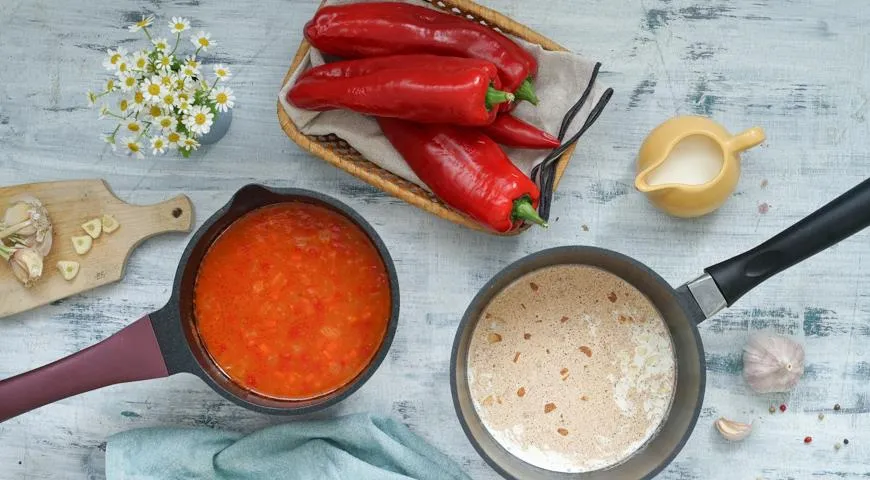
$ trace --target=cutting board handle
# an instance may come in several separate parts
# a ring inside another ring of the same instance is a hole
[[[149,221],[141,222],[143,236],[139,241],[146,239],[157,234],[169,232],[189,232],[193,225],[193,206],[191,200],[185,195],[179,195],[160,203],[142,206],[136,205],[128,205]]]
[[[0,381],[0,423],[34,409],[56,401],[109,385],[168,376],[167,368],[155,336],[150,317],[146,315],[100,343],[40,368]]]

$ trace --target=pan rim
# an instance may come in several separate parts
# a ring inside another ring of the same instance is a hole
[[[686,429],[667,456],[661,459],[656,467],[639,480],[652,479],[673,462],[677,455],[681,452],[695,428],[703,403],[706,387],[706,365],[704,348],[696,322],[686,301],[684,287],[674,288],[656,272],[642,262],[619,252],[595,246],[569,245],[544,249],[524,256],[512,262],[500,270],[482,286],[469,303],[458,325],[451,350],[450,369],[451,394],[455,413],[465,435],[478,454],[489,466],[506,479],[521,480],[511,474],[486,452],[472,430],[462,407],[458,387],[457,366],[463,335],[469,329],[476,325],[478,317],[473,318],[470,314],[472,307],[495,295],[492,288],[507,278],[509,283],[521,277],[515,273],[525,265],[542,256],[557,254],[563,252],[582,252],[609,256],[633,265],[650,276],[654,280],[667,288],[674,300],[683,310],[698,349],[699,365],[699,385],[695,408]],[[621,463],[599,470],[571,473],[548,470],[523,462],[554,478],[582,480],[589,474],[604,472],[618,467]],[[496,441],[494,443],[518,461],[524,462],[509,452]],[[573,261],[549,265],[560,265],[581,264]],[[467,371],[463,368],[463,375],[467,384]],[[477,415],[475,410],[471,415]],[[652,438],[658,436],[658,431]]]

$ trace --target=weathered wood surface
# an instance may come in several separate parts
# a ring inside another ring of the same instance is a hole
[[[54,2],[43,0],[2,0],[0,14],[0,185],[103,176],[126,202],[153,203],[182,192],[194,200],[199,224],[244,184],[252,182],[317,189],[349,203],[376,226],[395,257],[402,288],[402,318],[390,357],[364,389],[319,417],[359,411],[392,414],[461,464],[473,478],[497,478],[468,444],[454,416],[448,384],[449,352],[456,324],[475,291],[498,269],[526,254],[555,245],[590,244],[616,249],[648,263],[675,285],[689,279],[706,266],[760,242],[859,181],[870,172],[867,112],[870,97],[865,76],[870,60],[866,31],[870,10],[863,1],[765,1],[613,0],[528,2],[492,0],[486,2],[574,50],[604,61],[603,79],[617,90],[611,106],[583,141],[556,198],[550,231],[533,230],[515,239],[494,238],[448,224],[389,197],[304,154],[284,137],[275,118],[275,93],[316,1],[234,0]],[[701,328],[707,351],[709,386],[699,425],[680,457],[659,477],[666,479],[752,479],[865,478],[870,470],[870,314],[866,232],[771,281]],[[85,107],[84,90],[98,87],[104,50],[135,37],[120,27],[145,12],[158,13],[161,25],[170,15],[185,14],[221,42],[210,58],[232,66],[238,107],[228,137],[185,160],[170,157],[137,161],[112,155],[97,135],[107,124]],[[103,478],[101,447],[109,434],[132,428],[155,425],[200,425],[247,430],[282,421],[233,407],[193,377],[181,377],[112,387],[54,404],[0,425],[0,479]],[[693,222],[670,219],[656,212],[632,189],[633,157],[646,131],[678,112],[710,115],[734,131],[757,124],[767,129],[768,143],[744,155],[744,173],[735,196],[716,214]],[[33,368],[98,341],[165,302],[186,237],[169,235],[149,240],[132,255],[125,281],[0,321],[0,378]],[[749,332],[763,329],[793,334],[806,343],[808,366],[804,381],[791,396],[753,396],[740,378],[740,350]],[[727,445],[711,428],[719,415],[756,420],[754,435],[742,444]],[[767,406],[786,401],[788,413],[769,415]],[[835,453],[834,442],[849,437],[850,445]]]

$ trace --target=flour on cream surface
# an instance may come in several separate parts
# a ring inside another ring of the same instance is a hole
[[[581,472],[602,469],[622,462],[642,447],[657,431],[670,408],[676,376],[673,348],[668,330],[659,313],[644,295],[619,277],[594,267],[578,265],[546,267],[525,275],[496,295],[484,311],[473,333],[469,353],[468,379],[474,406],[484,425],[499,444],[523,461],[544,469],[563,472]]]

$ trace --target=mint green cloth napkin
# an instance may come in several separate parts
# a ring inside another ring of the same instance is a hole
[[[330,420],[295,422],[272,427],[248,435],[204,428],[146,428],[119,433],[108,439],[106,457],[106,475],[108,480],[197,479],[222,480],[322,480],[332,479],[351,480],[426,480],[469,479],[456,464],[412,433],[403,425],[389,418],[360,414]]]

